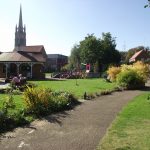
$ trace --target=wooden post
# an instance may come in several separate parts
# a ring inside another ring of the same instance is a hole
[[[17,65],[17,75],[19,75],[19,69],[20,63],[15,64]]]
[[[33,70],[32,69],[33,65],[31,62],[30,66],[31,64],[31,72],[30,77],[32,80],[32,76]]]
[[[5,64],[6,68],[6,79],[8,77],[7,73],[8,75],[8,64],[7,63]]]

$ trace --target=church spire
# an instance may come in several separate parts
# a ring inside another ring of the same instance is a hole
[[[22,8],[20,4],[20,8],[19,21],[18,28],[16,24],[15,33],[15,48],[18,47],[26,46],[26,29],[25,24],[23,28],[22,14]]]
[[[20,4],[20,10],[19,19],[19,23],[18,27],[20,28],[24,28],[23,27],[22,14],[22,8]]]

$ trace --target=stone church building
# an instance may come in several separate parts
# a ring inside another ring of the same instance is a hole
[[[18,27],[16,24],[15,33],[15,44],[14,48],[12,52],[1,52],[0,55],[0,78],[5,78],[16,75],[21,74],[26,77],[36,79],[40,79],[45,78],[44,71],[44,66],[46,62],[47,56],[46,52],[43,45],[27,46],[26,45],[26,29],[25,24],[23,27],[22,14],[22,10],[20,6],[19,22]]]

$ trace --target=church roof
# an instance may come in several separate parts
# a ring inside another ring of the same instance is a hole
[[[24,62],[25,60],[25,62],[32,61],[30,59],[17,52],[5,52],[1,54],[0,57],[0,61],[7,62],[14,62],[19,61],[20,63],[20,61]]]
[[[43,45],[36,45],[34,46],[27,46],[25,47],[25,51],[30,52],[32,52],[37,53],[42,52],[42,51],[44,47]]]
[[[32,53],[24,51],[14,51],[12,52],[5,52],[1,54],[0,55],[0,62],[46,62],[46,58],[41,54],[43,53]]]
[[[32,46],[27,46],[17,47],[13,50],[16,51],[24,51],[34,53],[38,53],[43,52],[41,51],[45,48],[44,47],[43,45],[34,45]]]

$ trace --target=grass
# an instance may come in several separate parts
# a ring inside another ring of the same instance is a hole
[[[70,79],[72,80],[56,81],[31,81],[40,87],[43,87],[50,88],[57,91],[68,91],[72,93],[76,96],[80,98],[83,96],[84,92],[91,93],[100,92],[102,90],[108,89],[112,89],[117,85],[114,83],[109,83],[105,81],[102,79],[78,79],[77,82],[77,86],[76,84],[76,80],[74,79]],[[24,105],[22,98],[22,95],[13,95],[14,101],[16,105],[16,110],[21,109],[25,107],[25,103]],[[7,94],[0,94],[0,110],[2,107],[2,105],[7,96]]]
[[[23,102],[21,95],[13,95],[14,102],[16,105],[16,107],[14,111],[20,110],[24,108],[25,108],[25,104]],[[0,94],[0,110],[2,108],[3,102],[7,99],[8,95],[6,94]]]
[[[80,79],[76,80],[71,79],[73,80],[55,81],[47,81],[49,80],[41,81],[30,81],[37,85],[37,89],[39,87],[50,88],[56,91],[67,91],[73,93],[76,97],[80,98],[83,97],[84,93],[87,92],[87,94],[96,93],[94,92],[99,92],[100,94],[100,91],[105,90],[113,89],[117,86],[116,85],[115,83],[109,83],[105,81],[102,79]],[[24,103],[24,99],[23,101],[22,95],[13,95],[13,101],[14,101],[16,105],[15,109],[11,109],[8,111],[10,115],[17,113],[24,108],[26,108],[25,104]],[[0,110],[2,109],[3,103],[6,99],[9,96],[6,94],[0,94]],[[27,115],[26,118],[28,121],[29,122],[33,121],[35,117],[34,115]],[[76,84],[77,82],[77,86]]]
[[[83,97],[84,93],[86,92],[91,94],[92,93],[99,92],[103,90],[110,90],[115,88],[116,86],[116,84],[115,83],[111,83],[104,81],[106,80],[100,79],[76,79],[78,80],[72,79],[68,79],[70,80],[56,81],[31,81],[40,87],[43,87],[41,86],[48,88],[50,88],[57,91],[59,90],[60,91],[67,91],[72,93],[78,97],[80,98]],[[76,84],[77,81],[77,86]]]
[[[145,93],[137,97],[132,101],[128,103],[128,104],[122,111],[118,116],[111,126],[102,140],[102,141],[98,147],[97,150],[149,150],[150,148],[150,100],[147,100],[148,95],[150,95],[149,93]]]

